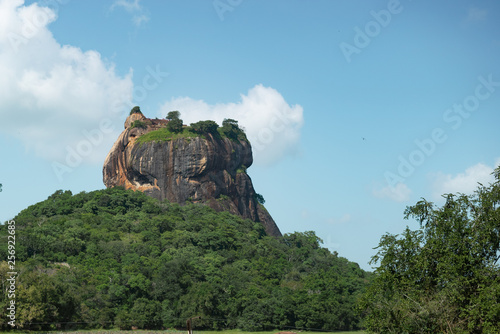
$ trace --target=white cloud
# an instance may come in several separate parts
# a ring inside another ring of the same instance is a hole
[[[224,118],[236,119],[244,129],[252,145],[255,164],[265,165],[274,163],[286,156],[297,154],[301,128],[303,124],[303,108],[299,105],[290,106],[277,90],[259,84],[250,89],[246,95],[241,94],[241,100],[236,103],[222,103],[210,105],[203,101],[185,97],[174,98],[162,105],[158,116],[165,117],[169,111],[176,110],[181,111],[181,117],[186,125],[201,120],[215,120],[220,126]]]
[[[384,187],[379,189],[373,189],[372,193],[375,197],[380,198],[389,199],[397,202],[401,202],[408,201],[411,195],[411,191],[407,185],[403,183],[399,182],[395,187],[389,186]]]
[[[137,26],[141,26],[144,22],[145,23],[149,21],[149,16],[148,16],[144,14],[139,14],[141,15],[134,15],[133,19],[132,19],[134,24]]]
[[[68,45],[61,46],[54,38],[47,25],[58,18],[53,9],[45,8],[35,4],[25,6],[23,0],[0,0],[0,79],[0,114],[2,118],[0,125],[0,132],[20,139],[28,149],[43,158],[64,163],[69,148],[75,148],[86,138],[83,131],[98,130],[100,122],[104,119],[122,122],[123,114],[116,113],[118,104],[132,97],[132,84],[131,73],[123,77],[115,73],[114,65],[103,60],[97,51],[83,51],[79,48]],[[111,144],[116,138],[117,132],[102,134],[92,147],[81,155],[85,162],[102,162]]]
[[[141,9],[140,3],[139,5],[140,0],[129,1],[123,0],[117,0],[112,4],[111,8],[112,10],[117,7],[121,7],[125,9],[128,12],[140,11]]]
[[[478,182],[487,185],[495,180],[492,174],[494,168],[481,163],[479,163],[466,169],[464,173],[459,173],[455,175],[450,174],[438,173],[431,175],[433,182],[433,195],[435,198],[439,198],[444,194],[450,193],[454,194],[458,193],[471,194],[478,188]],[[500,165],[500,159],[497,159],[495,166]]]
[[[129,13],[133,14],[132,22],[137,26],[138,26],[150,20],[149,15],[145,14],[145,10],[140,4],[140,0],[126,1],[128,0],[116,0],[112,5],[110,9],[113,10],[120,7],[124,9]]]
[[[481,21],[485,20],[488,13],[486,10],[477,8],[475,7],[470,7],[467,13],[466,21],[470,22]]]
[[[346,223],[350,221],[351,221],[352,218],[350,214],[347,213],[338,218],[331,218],[327,219],[327,223],[335,225],[340,224]]]

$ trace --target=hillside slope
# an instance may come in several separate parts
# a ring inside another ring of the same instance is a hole
[[[17,323],[26,329],[137,327],[155,329],[185,326],[186,319],[195,315],[203,318],[195,323],[198,328],[214,329],[235,328],[254,330],[281,328],[311,328],[327,330],[358,329],[360,320],[354,309],[355,300],[368,284],[369,275],[357,265],[322,248],[314,232],[286,234],[281,238],[269,237],[261,224],[226,212],[217,212],[205,205],[189,204],[182,206],[156,200],[142,193],[116,188],[72,195],[69,191],[58,191],[45,200],[22,211],[16,218]],[[0,278],[5,285],[9,270],[6,262],[0,262]],[[7,259],[7,245],[1,242],[0,259]],[[0,224],[0,238],[6,239],[7,226]],[[1,317],[0,328],[7,328],[7,317]],[[0,307],[5,308],[8,301],[4,294],[0,301]]]

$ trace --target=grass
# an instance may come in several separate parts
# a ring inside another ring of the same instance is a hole
[[[166,128],[160,128],[160,129],[149,132],[137,138],[137,142],[143,144],[141,143],[154,142],[159,142],[173,140],[181,138],[195,138],[200,136],[200,135],[192,132],[185,128],[179,133],[175,133],[171,132]]]
[[[172,334],[187,333],[186,330],[125,330],[112,329],[114,330],[86,330],[64,331],[57,330],[51,331],[42,331],[32,332],[16,330],[7,332],[0,332],[1,333],[36,333],[40,334],[45,333],[55,334],[57,333],[78,334],[82,333],[83,334],[129,334],[133,333],[142,334],[151,334],[155,333],[162,334]],[[209,331],[199,331],[195,329],[192,334],[274,334],[280,332],[280,330],[252,332],[237,330]],[[293,332],[299,334],[329,334],[327,333],[336,334],[366,334],[366,332],[360,331],[351,331],[347,332],[343,331],[339,332],[307,331],[290,330],[282,330]]]
[[[261,331],[257,332],[252,332],[237,330],[212,331],[199,331],[193,330],[193,334],[247,334],[273,334],[277,333],[281,331],[293,332],[299,334],[321,334],[321,333],[325,334],[329,333],[336,334],[366,334],[366,332],[360,331],[353,331],[345,332],[347,331],[335,332],[313,331],[286,330]]]
[[[157,130],[151,131],[137,138],[137,142],[141,144],[149,142],[161,142],[173,140],[181,138],[194,138],[199,137],[206,138],[205,135],[200,134],[190,131],[190,127],[188,126],[183,128],[183,131],[179,133],[174,133],[170,131],[166,128],[161,128]],[[236,142],[244,141],[248,142],[248,140],[243,132],[241,132],[238,137],[238,139],[229,138]],[[217,130],[220,137],[224,139],[224,138],[228,138],[220,126]],[[140,127],[140,124],[138,124],[132,127]],[[217,136],[217,134],[214,135]]]

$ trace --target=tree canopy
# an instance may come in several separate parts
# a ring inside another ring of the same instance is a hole
[[[474,195],[456,194],[445,194],[446,202],[442,207],[436,207],[433,203],[423,200],[405,210],[405,218],[415,218],[420,224],[420,229],[414,230],[406,229],[401,236],[387,234],[382,237],[377,252],[371,262],[380,264],[375,272],[375,280],[365,295],[360,308],[365,312],[367,329],[379,333],[496,333],[500,327],[500,271],[498,262],[500,258],[500,167],[495,170],[495,182],[489,186],[479,185]]]
[[[180,112],[178,111],[171,111],[167,114],[166,119],[168,120],[172,120],[181,118],[180,117]]]
[[[183,121],[180,119],[178,118],[170,120],[167,124],[167,130],[173,133],[179,133],[183,131]]]
[[[170,111],[167,115],[166,119],[170,121],[167,124],[167,130],[173,133],[179,133],[183,131],[183,122],[181,118],[180,120],[180,112],[178,111]]]
[[[142,113],[139,106],[135,106],[131,109],[130,114],[131,115],[135,113],[139,113],[143,114]]]
[[[221,134],[233,140],[242,140],[246,141],[247,139],[243,129],[239,128],[238,121],[233,119],[224,119],[222,123],[222,127],[220,129]]]
[[[218,134],[217,129],[219,128],[218,124],[214,121],[210,120],[207,120],[203,121],[199,121],[195,123],[191,123],[190,126],[192,131],[196,133],[203,134],[209,133],[214,134]]]
[[[22,211],[16,216],[16,268],[18,272],[16,292],[16,323],[24,330],[115,328],[129,329],[133,326],[144,329],[183,328],[190,317],[203,316],[195,323],[198,329],[239,328],[249,330],[269,330],[277,328],[312,328],[326,330],[347,330],[359,328],[361,319],[355,310],[355,300],[367,286],[370,276],[355,264],[320,246],[321,240],[312,232],[286,234],[281,238],[267,236],[262,224],[223,212],[218,213],[206,206],[198,204],[179,205],[156,200],[142,193],[118,187],[73,195],[70,191],[57,191],[45,200]],[[0,263],[0,279],[5,285],[9,270],[6,261]],[[7,259],[8,245],[2,242],[0,246],[0,259]],[[3,292],[0,296],[0,308],[5,309],[9,300]],[[0,238],[6,238],[8,231],[6,225],[0,225]],[[0,328],[7,329],[8,317],[0,317]]]
[[[264,203],[265,205],[265,200],[263,196],[263,195],[256,193],[255,192],[254,197],[257,201],[259,203],[263,205]]]

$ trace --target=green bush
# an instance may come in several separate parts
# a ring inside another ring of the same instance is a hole
[[[223,194],[220,194],[217,199],[217,200],[222,201],[229,200],[232,199],[228,196]]]
[[[204,120],[206,121],[201,121],[194,123],[190,123],[191,131],[192,131],[196,133],[203,134],[208,133],[213,134],[217,134],[218,124],[215,122],[211,120]]]
[[[219,128],[219,133],[220,133],[222,137],[226,137],[232,140],[237,141],[237,140],[244,141],[248,141],[248,140],[243,130],[239,126],[237,121],[233,119],[224,119],[221,128]]]
[[[237,169],[236,173],[246,173],[247,167],[243,165],[242,165]]]
[[[137,120],[133,122],[132,121],[131,128],[139,128],[146,129],[147,127],[146,123],[140,120]]]
[[[263,196],[261,194],[255,193],[253,196],[255,200],[259,203],[263,205],[265,204],[265,200]]]
[[[173,119],[168,122],[166,128],[167,126],[168,131],[172,132],[173,133],[178,133],[182,132],[183,128],[183,122],[181,119],[177,118]]]
[[[178,111],[171,111],[167,114],[166,119],[168,120],[172,120],[181,118],[180,117],[180,112]]]
[[[136,106],[132,108],[130,112],[130,116],[131,115],[135,113],[139,113],[142,114],[142,113],[139,106]]]

